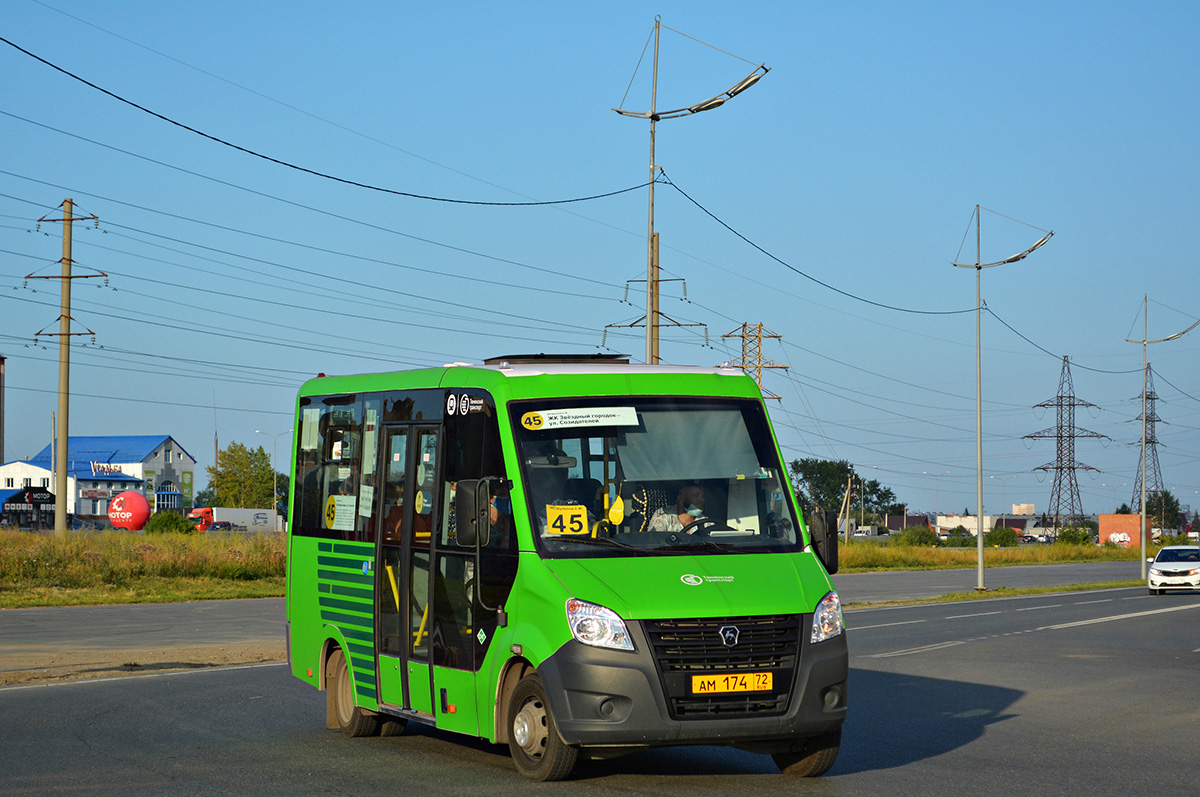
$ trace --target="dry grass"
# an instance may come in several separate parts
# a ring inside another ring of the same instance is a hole
[[[0,607],[86,603],[114,603],[282,595],[285,570],[284,536],[273,534],[235,535],[175,534],[146,535],[113,531],[96,533],[72,532],[60,538],[52,534],[0,530]]]
[[[975,567],[978,562],[977,548],[957,548],[887,545],[871,541],[852,541],[839,546],[839,572],[858,572],[880,570],[919,570],[964,568]],[[1027,565],[1093,561],[1136,561],[1140,556],[1140,549],[1128,549],[1112,546],[1053,544],[1010,548],[984,548],[985,566]],[[1156,548],[1148,550],[1148,555],[1154,555]]]

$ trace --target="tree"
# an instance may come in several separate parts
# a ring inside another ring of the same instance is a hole
[[[819,507],[830,511],[841,507],[848,480],[852,481],[853,505],[873,514],[900,514],[904,509],[897,509],[896,496],[890,488],[883,487],[877,480],[862,480],[848,461],[837,461],[809,458],[790,462],[789,469],[792,473],[797,495],[803,507]]]
[[[276,500],[275,507],[276,511],[286,514],[290,487],[290,477],[287,473],[275,472],[275,496]]]
[[[1177,528],[1182,522],[1182,511],[1180,503],[1167,489],[1160,493],[1149,493],[1146,498],[1146,516],[1154,518],[1153,526],[1162,529],[1170,529]]]
[[[215,505],[215,493],[211,486],[202,489],[196,493],[193,501],[194,507],[210,507]]]
[[[1115,514],[1131,514],[1132,511],[1128,503],[1124,503],[1116,510]]]
[[[209,486],[215,494],[213,505],[230,508],[261,508],[274,506],[273,471],[268,453],[262,447],[252,450],[234,441],[225,449],[218,452],[216,465],[205,468],[209,477]]]

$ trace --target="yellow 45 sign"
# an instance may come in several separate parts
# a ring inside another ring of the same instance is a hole
[[[544,424],[544,418],[539,412],[526,412],[521,419],[521,424],[525,429],[532,430],[537,430],[542,428]]]
[[[588,533],[586,511],[585,505],[547,505],[547,525],[549,534],[560,535],[582,535]]]

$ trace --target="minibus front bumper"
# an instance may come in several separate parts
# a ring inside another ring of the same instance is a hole
[[[846,720],[848,659],[845,633],[814,645],[808,640],[812,615],[801,615],[798,652],[788,679],[783,671],[775,672],[775,692],[762,700],[744,700],[739,708],[697,706],[689,692],[692,670],[683,678],[665,674],[640,622],[626,622],[636,648],[633,652],[593,647],[571,640],[537,667],[559,732],[566,744],[601,747],[651,746],[681,744],[727,744],[762,752],[786,749],[788,742],[834,731]],[[723,669],[712,674],[725,675],[731,670]]]

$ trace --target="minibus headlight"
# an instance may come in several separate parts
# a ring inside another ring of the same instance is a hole
[[[824,641],[840,635],[844,631],[843,616],[839,597],[836,592],[829,592],[820,602],[814,612],[810,642],[815,643]]]
[[[607,608],[571,598],[566,602],[566,612],[569,626],[575,639],[585,644],[598,647],[633,651],[633,645],[623,621],[616,613]]]

